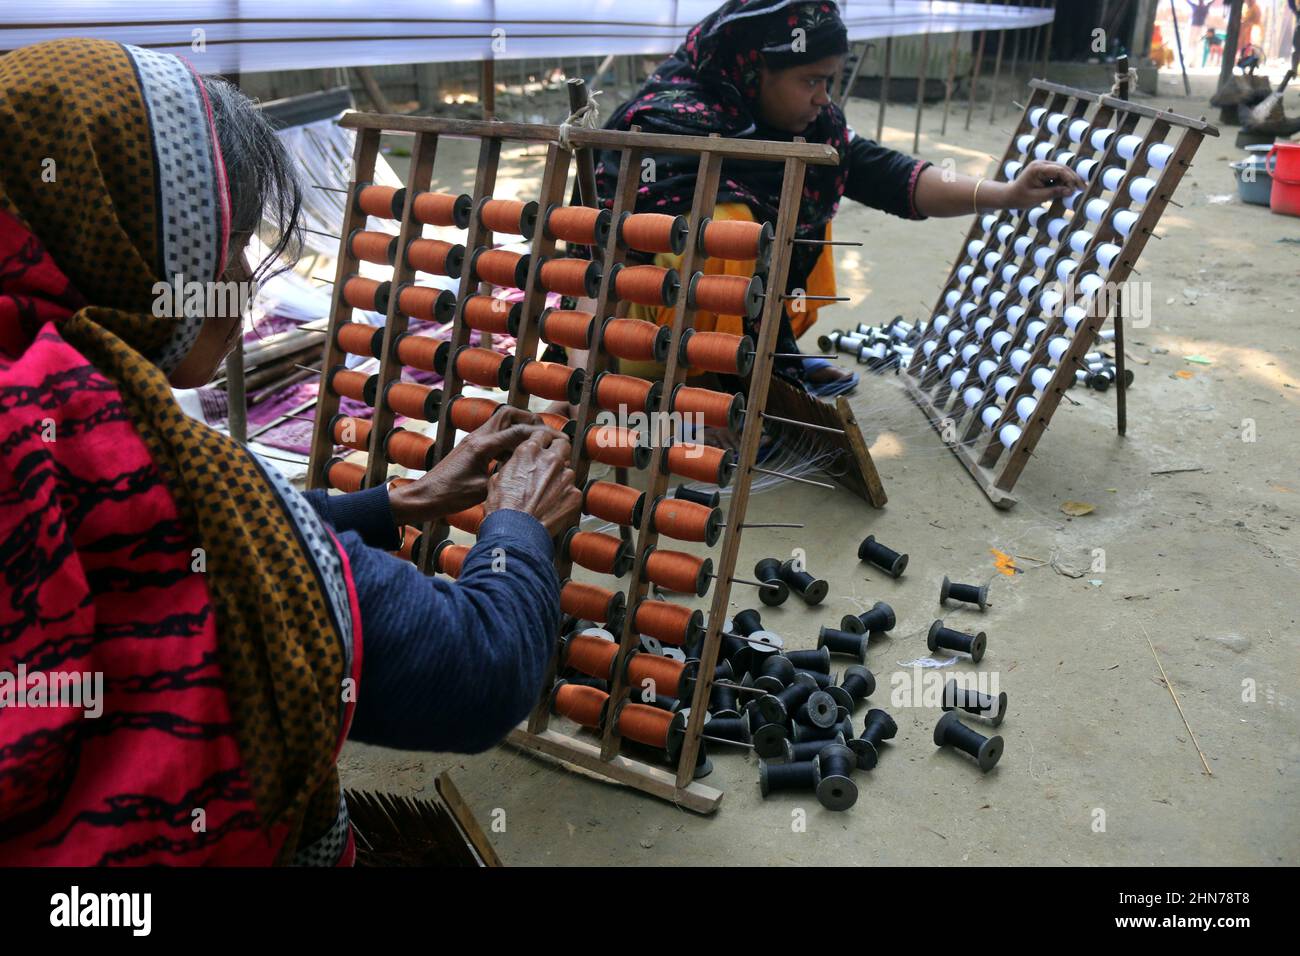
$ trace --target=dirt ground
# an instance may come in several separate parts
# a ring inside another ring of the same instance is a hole
[[[740,566],[802,546],[811,569],[830,580],[830,597],[817,609],[792,601],[762,616],[790,647],[814,647],[817,627],[885,599],[900,618],[891,638],[873,646],[868,661],[880,684],[871,704],[891,711],[900,729],[874,771],[856,775],[861,797],[848,812],[832,813],[803,793],[759,798],[757,759],[740,751],[716,752],[709,784],[727,792],[719,812],[707,818],[502,746],[471,758],[347,745],[341,764],[347,786],[431,795],[436,774],[448,768],[507,864],[1194,864],[1300,864],[1297,580],[1300,569],[1300,462],[1295,421],[1300,401],[1300,221],[1238,202],[1231,170],[1234,128],[1206,141],[1158,231],[1138,266],[1151,294],[1150,324],[1127,333],[1136,381],[1129,394],[1128,437],[1116,436],[1114,392],[1070,391],[1022,477],[1014,510],[997,512],[891,377],[868,376],[852,399],[891,500],[877,512],[847,494],[788,484],[751,499],[751,519],[806,522],[806,529],[747,532]],[[943,282],[968,220],[905,222],[847,202],[835,222],[836,236],[866,243],[842,256],[839,278],[853,305],[825,312],[817,331],[926,313]],[[900,664],[926,655],[925,631],[941,615],[953,626],[986,629],[989,649],[982,665],[1009,695],[1004,757],[986,776],[968,759],[931,743],[939,709],[891,701],[894,682],[911,676]],[[920,155],[937,161],[951,156],[963,173],[987,174],[1006,144],[1010,109],[991,127],[985,108],[966,133],[958,112],[941,142],[937,108],[924,113]],[[957,581],[990,582],[992,607],[983,615],[938,607],[938,584],[945,573]],[[856,561],[856,545],[868,532],[912,556],[907,573],[897,582]],[[469,149],[449,143],[438,163],[440,182],[453,186],[473,164]],[[510,156],[500,191],[535,184],[540,158]],[[890,106],[885,141],[910,150],[914,111]],[[1206,95],[1187,99],[1171,89],[1154,103],[1193,115],[1210,114]],[[876,103],[854,100],[848,117],[860,131],[875,131]],[[1093,513],[1070,519],[1060,509],[1067,499],[1093,504]],[[1016,573],[998,573],[994,550],[1015,557]],[[733,611],[753,599],[750,589],[735,587]],[[1158,666],[1176,692],[1194,744]],[[1097,549],[1104,550],[1104,571],[1091,569]]]

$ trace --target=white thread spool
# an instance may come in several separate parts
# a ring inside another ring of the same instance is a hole
[[[928,341],[923,344],[923,350],[927,358],[932,356],[937,347],[938,343],[934,341]]]
[[[1009,358],[1013,368],[1017,373],[1021,373],[1031,356],[1029,352],[1021,347],[1013,350]]]
[[[991,359],[984,359],[978,364],[977,371],[981,379],[985,381],[995,372],[999,364]]]
[[[1088,220],[1098,223],[1101,223],[1109,205],[1105,200],[1099,198],[1095,198],[1088,201],[1085,207],[1085,214]]]
[[[1027,153],[1034,141],[1034,134],[1026,133],[1017,137],[1016,141],[1017,149],[1022,155]]]
[[[1033,243],[1032,237],[1026,236],[1020,236],[1013,242],[1013,251],[1018,256],[1023,256]]]
[[[1086,311],[1082,308],[1078,306],[1070,306],[1064,311],[1063,319],[1067,327],[1071,332],[1075,331],[1080,323],[1086,316]]]
[[[1003,281],[1008,283],[1012,281],[1018,271],[1018,268],[1013,262],[1003,267],[1001,274]]]
[[[986,268],[991,271],[996,268],[997,264],[1001,259],[1000,255],[996,252],[990,252],[985,254],[983,261]]]
[[[1015,228],[1012,225],[1004,223],[998,227],[996,234],[998,241],[1004,243],[1015,232]]]
[[[1076,172],[1085,179],[1091,179],[1099,165],[1099,160],[1094,158],[1091,158],[1080,161],[1076,168]]]
[[[966,389],[962,394],[963,401],[969,408],[973,408],[979,403],[983,396],[983,391],[975,386]]]
[[[1056,217],[1049,222],[1047,228],[1048,233],[1052,240],[1058,240],[1062,231],[1068,226],[1069,221],[1063,217]]]
[[[1110,269],[1116,257],[1121,253],[1121,246],[1111,243],[1103,243],[1097,247],[1097,257],[1099,261],[1106,269]]]
[[[1059,134],[1061,126],[1068,120],[1068,115],[1061,113],[1053,113],[1047,119],[1047,125],[1050,132],[1054,135]]]
[[[1005,400],[1006,396],[1018,383],[1016,379],[1010,376],[1003,375],[999,377],[994,384],[995,390],[999,398]]]
[[[1004,166],[1004,171],[1008,181],[1014,180],[1025,165],[1019,161],[1013,160],[1007,162]]]
[[[1034,411],[1037,401],[1033,396],[1026,395],[1019,399],[1015,405],[1015,412],[1022,422],[1028,422]]]
[[[1041,218],[1047,211],[1046,207],[1039,206],[1034,208],[1028,213],[1027,218],[1031,226],[1037,228]]]
[[[965,335],[965,330],[961,328],[957,328],[949,332],[947,340],[950,347],[955,348]]]
[[[994,405],[990,405],[981,412],[981,420],[987,428],[992,428],[1001,416],[1001,409]]]
[[[1063,151],[1058,153],[1055,158],[1055,162],[1067,166],[1076,158],[1076,154],[1072,151]]]
[[[1007,311],[1008,324],[1013,328],[1017,327],[1018,323],[1025,313],[1024,307],[1017,305],[1010,307]]]
[[[1033,320],[1026,326],[1025,333],[1025,342],[1032,345],[1047,327],[1046,323],[1041,320]]]
[[[1067,282],[1071,273],[1078,268],[1079,263],[1072,259],[1066,259],[1061,261],[1057,264],[1056,271],[1057,278],[1063,283]]]
[[[1000,442],[1007,450],[1011,450],[1020,438],[1023,433],[1020,427],[1014,424],[1009,423],[1000,430],[998,437]]]
[[[1104,281],[1100,276],[1095,273],[1089,273],[1078,280],[1078,287],[1084,297],[1090,297],[1105,285]]]
[[[1082,119],[1078,119],[1071,122],[1067,129],[1069,138],[1076,143],[1082,143],[1084,137],[1090,125],[1087,120]]]
[[[967,247],[968,255],[971,259],[975,259],[983,250],[985,243],[980,240],[972,240]]]
[[[1071,341],[1067,338],[1062,336],[1057,336],[1048,341],[1048,353],[1054,362],[1059,362],[1069,347]]]
[[[1012,335],[1004,330],[993,334],[990,343],[996,354],[1000,355],[1006,346],[1012,339]]]
[[[976,295],[982,295],[990,280],[987,276],[981,276],[976,278],[972,283],[972,288]]]
[[[1039,283],[1039,280],[1033,276],[1023,276],[1019,282],[1018,287],[1021,294],[1027,297],[1030,296]]]
[[[979,351],[979,346],[974,343],[970,343],[961,350],[961,357],[964,363],[969,364],[973,358]]]
[[[946,293],[944,301],[946,305],[949,309],[955,308],[960,299],[960,294],[958,290],[954,289]]]
[[[953,354],[945,354],[940,356],[936,363],[936,367],[942,372],[953,362],[954,358]]]
[[[951,387],[955,390],[959,389],[961,385],[964,381],[967,375],[967,371],[964,369],[960,369],[951,374],[949,380]]]
[[[987,233],[992,227],[997,217],[993,214],[985,214],[981,220],[982,230]]]
[[[1151,146],[1147,153],[1147,160],[1151,167],[1156,170],[1163,170],[1172,156],[1174,151],[1173,147],[1166,144],[1158,143]]]
[[[1060,306],[1063,300],[1061,294],[1055,291],[1049,289],[1044,291],[1039,298],[1039,305],[1043,312],[1049,314],[1055,314],[1056,309]]]
[[[1034,148],[1034,158],[1041,160],[1047,160],[1054,145],[1049,141],[1045,141],[1037,144]]]
[[[1084,230],[1077,230],[1069,236],[1069,246],[1072,251],[1079,255],[1083,255],[1088,245],[1092,242],[1095,237],[1094,233]]]
[[[1000,290],[996,290],[989,295],[990,305],[995,309],[999,307],[1006,297],[1006,293]]]
[[[1097,337],[1100,341],[1113,342],[1115,335],[1115,329],[1111,329],[1098,332]],[[1101,359],[1100,355],[1098,355],[1098,359]]]
[[[1140,177],[1129,183],[1129,194],[1136,201],[1140,203],[1146,203],[1157,184],[1155,180],[1145,177]]]
[[[858,357],[860,361],[870,359],[883,360],[886,356],[886,343],[879,342],[871,346],[864,346],[859,352]]]
[[[958,310],[960,315],[963,320],[968,318],[971,313],[977,308],[976,304],[969,301],[967,301],[962,303]]]
[[[1047,246],[1042,246],[1035,249],[1033,256],[1033,261],[1038,268],[1043,268],[1054,253],[1052,248]]]
[[[1044,107],[1038,107],[1029,111],[1028,117],[1031,124],[1034,128],[1039,128],[1048,110]]]
[[[1113,129],[1098,129],[1093,131],[1090,137],[1090,144],[1098,151],[1104,151],[1109,140],[1117,131]]]
[[[1126,171],[1121,167],[1107,167],[1102,173],[1102,182],[1105,189],[1112,192],[1117,191],[1120,187]]]
[[[1079,200],[1084,194],[1083,190],[1076,190],[1061,200],[1063,205],[1066,209],[1073,210],[1077,204]]]
[[[905,338],[912,329],[911,325],[904,321],[899,321],[894,326],[890,333],[892,337],[900,339]]]
[[[989,329],[993,323],[993,319],[986,316],[977,321],[974,328],[977,335],[981,340],[985,338]]]
[[[969,281],[970,278],[974,271],[974,267],[969,264],[964,264],[958,269],[957,274],[960,281],[965,282]]]
[[[1037,390],[1042,391],[1046,389],[1050,384],[1053,378],[1053,374],[1052,370],[1041,366],[1032,371],[1030,377],[1031,383]]]
[[[1138,213],[1128,210],[1119,210],[1114,215],[1112,223],[1116,231],[1127,238],[1139,217]]]
[[[940,333],[950,324],[952,320],[950,316],[946,315],[942,315],[935,318],[933,326],[936,331]]]
[[[1120,137],[1117,143],[1117,150],[1120,156],[1127,160],[1131,160],[1135,157],[1137,150],[1141,145],[1142,141],[1142,137],[1130,134]]]

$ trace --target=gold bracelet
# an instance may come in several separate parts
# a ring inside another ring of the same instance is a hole
[[[973,207],[975,215],[979,215],[978,198],[978,192],[979,188],[987,178],[981,177],[976,184],[973,195]]]

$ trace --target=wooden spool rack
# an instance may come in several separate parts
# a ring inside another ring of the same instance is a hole
[[[907,391],[992,502],[1001,509],[1014,505],[1013,489],[1065,392],[1123,293],[1125,283],[1205,135],[1219,135],[1208,123],[1111,97],[1033,79],[1030,96],[997,170],[997,180],[1007,181],[1009,162],[1028,163],[1040,149],[1051,160],[1064,151],[1073,153],[1072,166],[1097,160],[1072,210],[1060,199],[1045,207],[976,216],[939,295],[926,330],[902,376]],[[1094,275],[1116,294],[1094,295],[1081,318],[1062,309],[1045,309],[1040,298],[1058,277],[1058,266],[1068,260],[1078,263],[1067,279]],[[1137,201],[1129,188],[1142,179],[1155,180],[1144,203]],[[1125,235],[1115,226],[1117,212],[1137,215]],[[1102,175],[1108,169],[1119,169],[1117,188],[1107,190]],[[1161,164],[1152,162],[1152,147],[1170,150]],[[1121,142],[1138,143],[1130,159],[1120,154]],[[1053,239],[1047,226],[1062,217],[1066,224]],[[1093,202],[1102,211],[1095,222],[1085,214]],[[1102,129],[1115,132],[1094,145],[1093,133]],[[1116,349],[1122,375],[1122,337],[1117,334]],[[1077,233],[1079,249],[1070,245]]]
[[[479,220],[479,203],[493,196],[503,142],[546,144],[547,154],[539,196],[539,209],[517,335],[516,359],[505,401],[525,408],[529,397],[521,381],[522,359],[537,355],[546,291],[539,280],[539,263],[557,251],[542,224],[550,205],[564,205],[571,165],[577,154],[583,204],[596,205],[581,167],[587,149],[613,150],[620,154],[619,176],[612,209],[613,222],[634,208],[644,157],[674,152],[698,157],[698,173],[679,276],[682,289],[675,306],[659,413],[669,413],[673,388],[686,380],[688,369],[679,359],[679,345],[695,321],[686,293],[691,277],[704,265],[697,244],[699,226],[714,210],[723,161],[730,158],[783,163],[784,179],[765,287],[784,291],[806,164],[836,164],[840,159],[832,147],[801,142],[781,143],[571,128],[564,143],[559,127],[358,113],[350,113],[340,123],[357,131],[352,190],[343,226],[311,455],[309,487],[328,487],[324,466],[335,449],[329,426],[340,400],[327,384],[330,369],[344,361],[335,330],[350,319],[352,308],[343,297],[344,281],[358,269],[347,237],[368,218],[355,199],[356,186],[372,179],[381,133],[414,133],[412,159],[402,205],[391,289],[417,278],[403,255],[410,242],[422,236],[423,225],[412,216],[415,196],[429,188],[440,136],[478,139],[480,146],[451,341],[451,355],[470,340],[461,307],[468,297],[492,288],[474,277],[469,262],[475,250],[493,245],[492,233]],[[715,810],[723,793],[696,780],[694,772],[735,569],[767,399],[782,302],[780,295],[767,295],[763,303],[736,467],[712,584],[712,598],[686,727],[675,766],[623,754],[615,720],[605,720],[597,743],[551,727],[548,700],[560,666],[553,655],[539,703],[527,722],[508,736],[513,745],[550,756],[701,813]],[[572,463],[579,488],[585,486],[591,463],[582,437],[599,412],[592,383],[610,364],[602,345],[604,316],[626,316],[629,304],[616,298],[611,275],[627,254],[613,228],[604,247],[591,250],[601,269],[594,330],[577,416]],[[642,557],[658,541],[649,504],[666,492],[670,477],[663,467],[666,448],[654,445],[647,468],[646,504],[635,539],[635,560],[625,587],[604,582],[622,593],[626,611],[615,635],[620,647],[608,695],[611,705],[628,697],[622,664],[640,643],[633,611],[649,590]],[[395,417],[382,401],[386,385],[401,378],[402,366],[393,346],[409,324],[394,292],[389,297],[380,353],[380,369],[364,484],[372,487],[388,478],[389,462],[382,449]],[[456,433],[448,411],[464,385],[453,361],[445,369],[433,461],[451,450]],[[426,526],[421,541],[440,542],[449,530],[445,524]],[[418,558],[422,571],[433,574],[433,547],[422,547]],[[561,580],[569,577],[573,565],[561,555],[556,566]]]

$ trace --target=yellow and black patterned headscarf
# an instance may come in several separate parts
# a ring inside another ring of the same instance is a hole
[[[184,415],[173,397],[167,376],[193,344],[204,316],[192,314],[160,318],[154,312],[156,282],[217,280],[223,274],[229,239],[230,194],[203,82],[181,58],[99,40],[62,40],[24,48],[0,57],[0,211],[16,220],[68,280],[66,289],[27,289],[8,298],[10,319],[0,346],[11,355],[52,314],[63,337],[113,383],[206,560],[206,582],[217,626],[219,657],[242,762],[252,785],[254,801],[266,827],[288,827],[281,861],[338,824],[340,801],[334,759],[344,714],[342,686],[352,664],[353,621],[340,557],[324,529],[296,495],[234,440]]]

